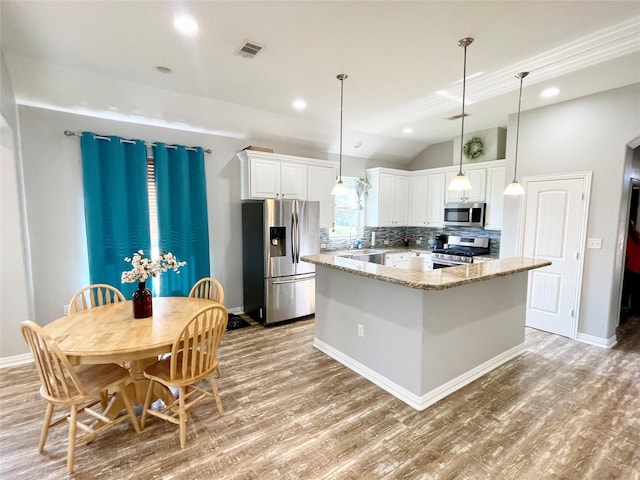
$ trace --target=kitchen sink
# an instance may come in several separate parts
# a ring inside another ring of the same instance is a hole
[[[350,250],[337,252],[333,255],[339,256],[345,258],[349,258],[360,261],[373,263],[380,264],[384,264],[384,258],[385,250],[371,249],[354,249]]]

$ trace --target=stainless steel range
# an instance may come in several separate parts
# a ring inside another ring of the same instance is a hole
[[[474,256],[489,254],[489,238],[450,236],[448,238],[448,248],[435,248],[432,253],[433,268],[435,269],[472,263]]]

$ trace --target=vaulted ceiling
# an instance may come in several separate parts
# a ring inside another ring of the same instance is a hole
[[[461,113],[463,50],[456,42],[467,35],[476,39],[467,49],[467,132],[507,125],[507,116],[517,110],[518,71],[530,71],[523,92],[523,110],[640,82],[640,2],[631,1],[374,1],[82,1],[1,1],[1,49],[6,57],[19,103],[119,119],[224,135],[269,145],[269,141],[285,141],[331,152],[338,150],[340,85],[336,74],[349,74],[344,86],[344,152],[349,155],[407,163],[429,145],[449,140],[460,133],[460,120],[446,119]],[[196,36],[184,37],[172,27],[175,14],[190,14],[200,26]],[[245,40],[264,46],[251,60],[237,53]],[[548,87],[557,87],[561,92],[551,99],[539,96]],[[308,102],[305,110],[297,111],[291,105],[298,97]],[[157,66],[168,67],[173,73],[159,73]]]

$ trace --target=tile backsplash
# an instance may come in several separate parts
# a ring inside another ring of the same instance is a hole
[[[436,228],[414,227],[364,227],[363,235],[358,237],[362,240],[362,248],[371,248],[371,233],[376,232],[376,247],[386,246],[393,247],[404,247],[403,240],[406,236],[411,238],[410,247],[422,248],[435,243],[435,236],[440,234],[462,236],[489,237],[490,254],[498,257],[500,249],[501,230],[487,230],[477,227],[450,227]],[[347,248],[348,239],[334,239],[330,239],[330,229],[322,228],[320,232],[320,243],[326,245],[326,249],[334,250]],[[421,244],[417,245],[415,240],[422,239]]]

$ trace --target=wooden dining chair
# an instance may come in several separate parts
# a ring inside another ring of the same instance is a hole
[[[212,300],[224,305],[224,292],[221,283],[216,279],[209,277],[205,277],[196,282],[190,291],[188,297],[208,299]]]
[[[204,277],[193,285],[188,296],[194,298],[199,298],[212,300],[224,305],[224,291],[220,282],[212,277]],[[222,374],[220,366],[218,365],[215,370],[220,378]]]
[[[72,298],[69,304],[69,314],[74,313],[78,311],[82,311],[107,304],[122,302],[126,301],[124,295],[116,288],[107,284],[92,284],[78,291]]]
[[[186,444],[186,426],[188,409],[207,396],[215,399],[219,413],[222,417],[224,412],[221,400],[213,373],[218,363],[217,351],[228,322],[228,312],[224,306],[217,304],[202,308],[186,323],[173,342],[171,356],[147,367],[144,371],[144,376],[150,380],[145,399],[141,420],[141,428],[144,428],[148,414],[179,425],[180,429],[180,444],[183,449]],[[170,388],[178,388],[178,398],[171,404],[160,410],[154,410],[150,408],[152,393],[156,382]],[[205,377],[209,377],[212,393],[194,384]]]
[[[98,434],[116,424],[129,418],[137,432],[141,431],[131,403],[125,388],[130,379],[129,371],[115,364],[92,365],[74,368],[55,340],[50,337],[43,328],[31,321],[24,321],[21,325],[22,333],[31,350],[41,382],[40,395],[48,402],[37,451],[43,451],[50,427],[69,421],[67,460],[67,471],[73,474],[76,445],[90,442]],[[100,403],[100,394],[110,389],[115,389],[122,396],[127,413],[112,420],[91,408]],[[70,407],[70,414],[52,421],[54,407]],[[87,413],[96,423],[91,425],[79,421],[78,414]],[[85,431],[84,435],[77,436],[77,428]]]

